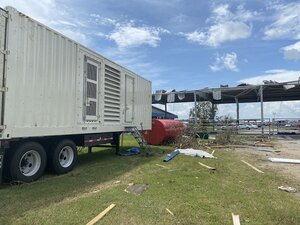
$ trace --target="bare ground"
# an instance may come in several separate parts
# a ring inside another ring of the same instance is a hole
[[[300,138],[290,137],[280,138],[280,137],[273,140],[271,145],[267,147],[243,146],[245,147],[229,148],[233,151],[235,151],[240,154],[241,159],[247,160],[249,155],[255,155],[256,161],[254,165],[261,170],[266,171],[273,171],[277,174],[283,176],[285,181],[282,185],[290,186],[294,186],[298,189],[298,193],[295,193],[295,197],[300,200],[300,164],[275,163],[269,161],[268,158],[281,158],[300,159]],[[264,149],[279,151],[281,152],[272,152],[258,151]]]

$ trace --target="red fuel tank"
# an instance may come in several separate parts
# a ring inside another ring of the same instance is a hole
[[[172,138],[174,138],[182,134],[185,128],[184,124],[180,121],[176,120],[160,119],[153,119],[152,122],[152,130],[144,132],[144,137],[147,142],[152,145],[158,145]]]

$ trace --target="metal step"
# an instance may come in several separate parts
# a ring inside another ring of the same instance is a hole
[[[142,135],[138,129],[138,128],[134,126],[132,127],[125,127],[125,131],[131,134],[135,139],[141,148],[145,150],[146,154],[148,154],[148,155],[152,154],[152,151],[150,147],[146,141],[144,139]]]

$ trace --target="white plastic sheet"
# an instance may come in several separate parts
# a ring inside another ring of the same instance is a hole
[[[281,158],[268,158],[268,160],[272,161],[270,162],[285,163],[296,164],[300,164],[300,160],[299,159],[295,159]]]
[[[181,153],[180,154],[188,155],[190,156],[194,156],[204,158],[216,158],[213,155],[205,151],[201,150],[197,150],[190,148],[192,149],[175,149],[177,150]]]

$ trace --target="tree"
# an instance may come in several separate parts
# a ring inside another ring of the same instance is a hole
[[[212,104],[211,102],[207,101],[201,101],[203,102],[198,102],[196,103],[196,107],[191,108],[189,113],[190,119],[194,119],[193,120],[198,122],[199,123],[206,123],[213,119],[217,111],[217,106]],[[195,119],[196,117],[196,121]]]

